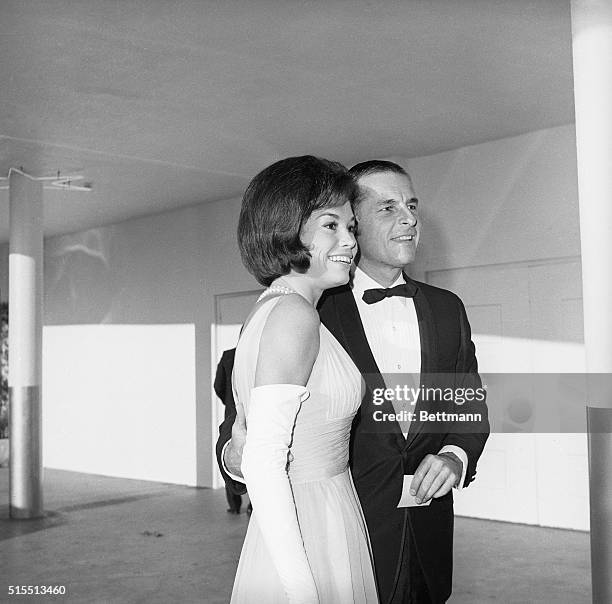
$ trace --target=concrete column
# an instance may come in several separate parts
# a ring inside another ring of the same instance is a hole
[[[9,408],[10,468],[9,493],[11,518],[34,518],[43,516],[42,485],[42,440],[41,417],[42,345],[43,188],[42,183],[15,169],[11,169],[9,176],[10,220],[9,268]]]
[[[612,603],[612,462],[612,394],[609,383],[612,378],[612,18],[612,0],[572,0],[571,8],[578,173],[584,312],[584,328],[587,370],[589,374],[607,374],[605,380],[590,377],[588,402],[591,546],[593,601],[599,603]]]

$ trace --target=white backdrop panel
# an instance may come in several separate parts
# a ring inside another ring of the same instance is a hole
[[[191,324],[173,325],[86,325],[45,327],[43,339],[43,462],[46,467],[113,476],[189,485],[196,485],[195,327]]]

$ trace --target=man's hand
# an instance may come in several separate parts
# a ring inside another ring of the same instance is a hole
[[[417,503],[424,503],[432,498],[438,498],[447,494],[462,476],[463,465],[461,461],[454,453],[449,452],[445,452],[437,455],[428,454],[419,465],[411,483],[410,490],[411,495],[415,496]]]
[[[246,439],[246,420],[243,408],[241,404],[236,404],[236,417],[233,424],[231,440],[225,450],[223,461],[227,470],[236,476],[243,477],[241,467],[243,450]]]

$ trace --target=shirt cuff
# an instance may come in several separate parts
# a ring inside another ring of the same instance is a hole
[[[233,480],[242,484],[246,484],[244,478],[238,476],[230,472],[227,468],[225,462],[225,453],[227,448],[231,441],[228,440],[223,447],[221,453],[221,462],[223,469],[228,476]]]
[[[440,449],[439,453],[449,452],[454,454],[461,460],[462,464],[462,473],[459,483],[454,487],[458,490],[462,490],[464,483],[466,475],[468,462],[467,455],[463,449],[455,445],[445,445]]]

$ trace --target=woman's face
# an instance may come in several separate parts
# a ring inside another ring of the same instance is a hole
[[[356,251],[355,228],[355,219],[349,202],[341,206],[324,208],[314,211],[302,227],[300,234],[300,239],[311,254],[310,266],[306,274],[320,289],[326,289],[347,283],[349,278],[349,270]]]

